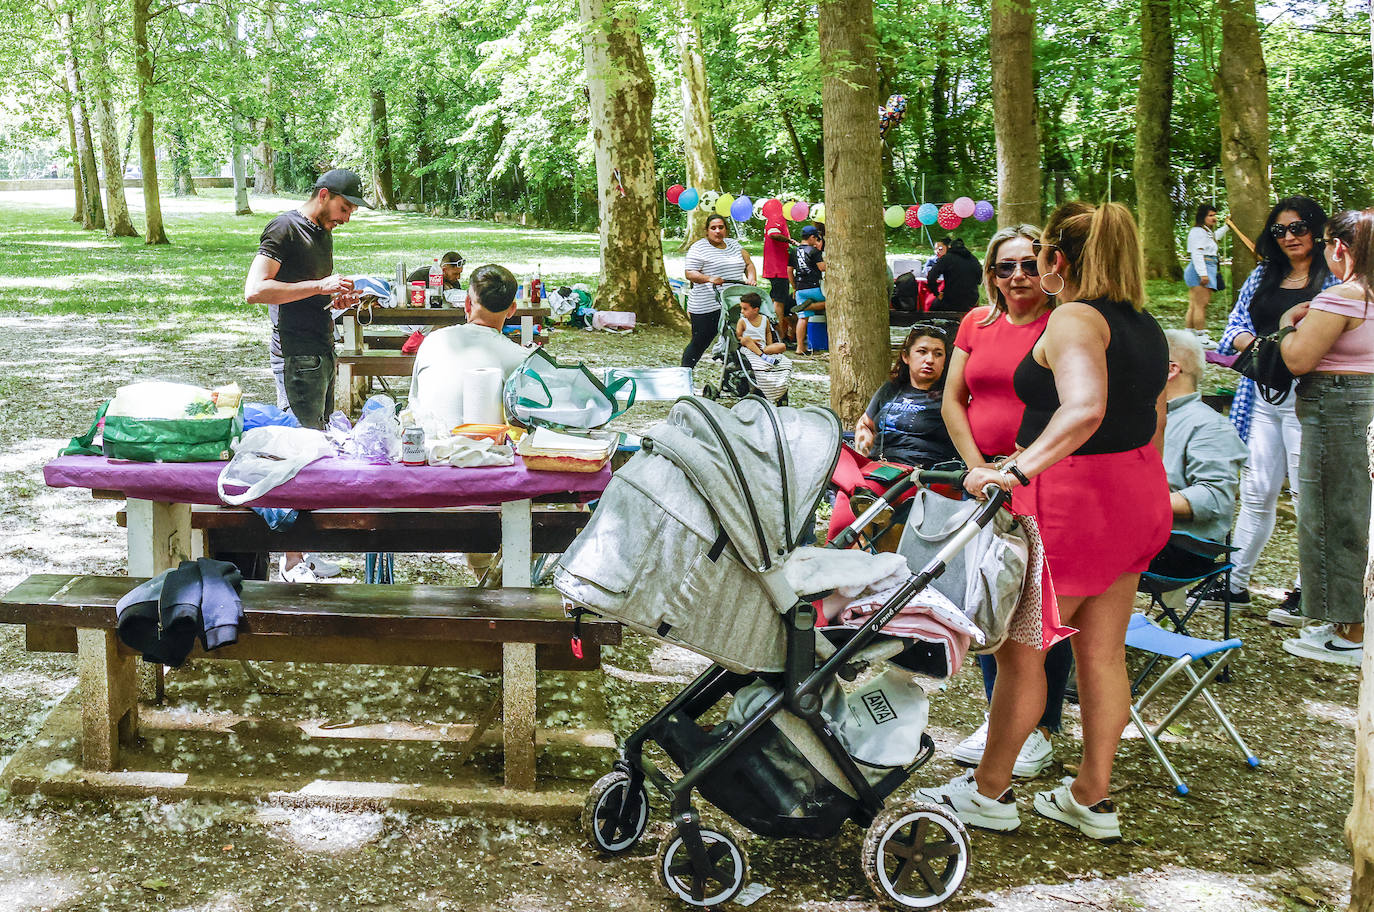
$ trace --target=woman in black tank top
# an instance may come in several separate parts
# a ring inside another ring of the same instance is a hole
[[[1134,219],[1122,205],[1072,203],[1054,212],[1037,249],[1042,286],[1061,300],[1043,334],[1014,373],[1014,388],[1026,405],[1014,458],[999,469],[977,467],[968,474],[965,487],[977,497],[991,484],[1013,491],[1015,512],[1032,515],[1039,528],[1063,623],[1080,629],[1072,638],[1083,719],[1084,756],[1075,780],[1035,796],[1034,810],[1098,839],[1120,836],[1116,812],[1108,798],[1113,758],[1129,714],[1130,692],[1125,669],[1124,641],[1139,575],[1167,541],[1172,521],[1168,485],[1156,440],[1162,439],[1168,348],[1161,329],[1144,307],[1142,258]],[[946,800],[969,824],[1008,830],[1020,823],[1008,790],[1018,751],[1037,722],[1045,701],[1044,652],[1009,640],[997,653],[999,671],[993,694],[986,749],[974,774],[936,790],[923,790],[926,799]]]

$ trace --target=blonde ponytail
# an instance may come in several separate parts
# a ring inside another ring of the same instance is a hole
[[[1079,294],[1084,300],[1105,299],[1128,302],[1137,310],[1143,309],[1145,302],[1143,254],[1135,221],[1129,210],[1120,203],[1106,203],[1097,207],[1093,214],[1077,268]]]

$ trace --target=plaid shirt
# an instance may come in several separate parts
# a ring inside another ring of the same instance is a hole
[[[1222,354],[1235,354],[1234,340],[1241,332],[1256,336],[1250,309],[1254,294],[1265,272],[1266,264],[1262,261],[1252,272],[1240,289],[1236,301],[1218,345],[1218,351]],[[1257,393],[1254,381],[1241,375],[1237,388],[1236,395],[1229,411],[1230,420],[1243,441],[1247,441],[1254,401]],[[1323,284],[1323,290],[1341,282],[1328,272]]]

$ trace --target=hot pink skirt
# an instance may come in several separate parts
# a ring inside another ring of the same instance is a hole
[[[1013,510],[1037,517],[1057,596],[1077,597],[1098,595],[1123,574],[1143,572],[1168,540],[1172,524],[1169,490],[1160,453],[1151,443],[1130,452],[1068,456],[1031,480],[1027,487],[1014,489]]]

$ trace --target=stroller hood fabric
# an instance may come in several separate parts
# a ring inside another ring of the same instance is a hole
[[[756,398],[747,398],[730,409],[708,400],[684,399],[676,403],[665,422],[654,428],[646,438],[646,447],[669,460],[688,476],[696,490],[707,494],[721,527],[744,564],[762,574],[780,612],[791,608],[797,595],[781,572],[786,556],[798,545],[821,492],[826,488],[835,465],[840,427],[835,413],[823,408],[777,409]]]
[[[799,540],[833,469],[839,442],[839,424],[833,413],[820,408],[777,409],[757,399],[745,400],[731,409],[700,399],[683,399],[674,405],[667,420],[647,434],[645,448],[614,474],[587,526],[560,559],[553,583],[571,604],[702,654],[736,672],[781,671],[785,654],[785,628],[778,614],[794,605],[798,595],[784,573],[785,558]]]

